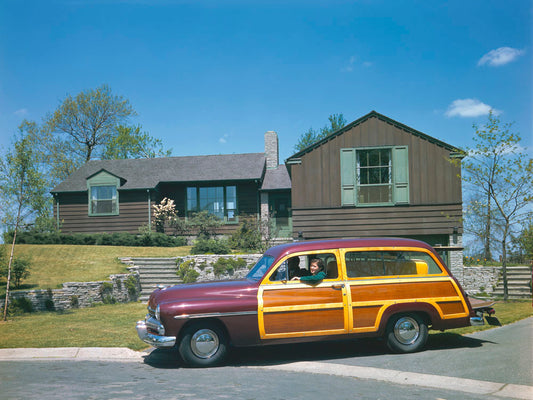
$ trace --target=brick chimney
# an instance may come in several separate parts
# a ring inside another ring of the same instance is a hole
[[[276,169],[279,164],[279,150],[278,137],[276,131],[268,131],[264,133],[265,147],[265,152],[267,169]]]

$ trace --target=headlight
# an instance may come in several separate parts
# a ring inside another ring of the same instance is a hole
[[[160,320],[160,305],[158,304],[155,311],[155,317],[159,322]]]

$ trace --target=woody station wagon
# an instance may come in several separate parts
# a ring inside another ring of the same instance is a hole
[[[137,323],[138,336],[145,342],[159,348],[177,347],[182,358],[187,364],[195,366],[213,366],[223,360],[230,346],[249,346],[360,337],[383,337],[391,351],[401,353],[415,352],[423,348],[428,336],[428,329],[443,330],[483,323],[483,312],[494,313],[489,304],[482,304],[474,309],[458,283],[434,249],[423,242],[407,239],[380,238],[309,241],[281,245],[270,248],[242,280],[186,284],[155,290],[150,297],[146,319]],[[293,280],[293,275],[309,275],[310,262],[320,258],[325,274],[320,281]],[[298,264],[297,272],[288,266]]]

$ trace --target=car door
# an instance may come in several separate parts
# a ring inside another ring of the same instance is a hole
[[[298,253],[281,259],[271,272],[264,277],[258,292],[258,316],[259,330],[261,339],[269,339],[339,334],[345,333],[349,330],[347,292],[340,269],[339,254],[336,249],[316,252]],[[297,256],[305,264],[303,270],[307,267],[311,258],[319,258],[324,261],[327,277],[318,283],[312,284],[288,279],[289,259]]]

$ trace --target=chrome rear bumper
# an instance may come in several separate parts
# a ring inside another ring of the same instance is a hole
[[[157,348],[169,348],[174,346],[176,342],[176,336],[164,336],[164,328],[162,324],[154,318],[148,315],[147,314],[146,320],[137,322],[136,327],[137,333],[140,339],[144,342],[148,344]],[[156,331],[160,333],[160,335],[158,335],[148,332],[149,328]]]

